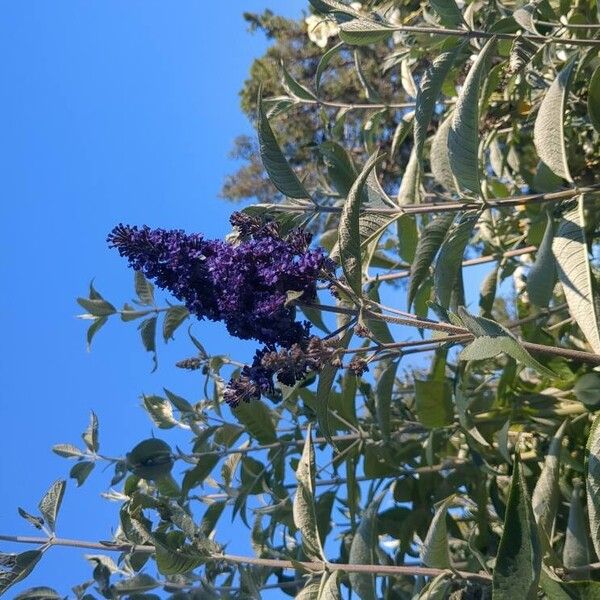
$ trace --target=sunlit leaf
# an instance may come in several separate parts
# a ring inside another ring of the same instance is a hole
[[[570,182],[572,179],[567,160],[564,135],[564,119],[565,107],[576,59],[572,58],[557,76],[544,96],[535,121],[534,130],[534,143],[539,157],[555,174]]]

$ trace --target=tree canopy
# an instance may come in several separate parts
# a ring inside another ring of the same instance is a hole
[[[545,0],[529,3],[440,0],[347,3],[336,0],[310,0],[304,20],[293,21],[269,12],[245,15],[251,28],[263,31],[274,42],[265,56],[255,62],[241,93],[242,107],[256,126],[256,139],[238,138],[233,154],[247,162],[225,182],[222,195],[231,200],[252,200],[233,214],[227,240],[208,240],[201,233],[152,229],[139,224],[116,226],[108,241],[134,268],[135,305],[105,299],[93,285],[82,299],[89,345],[109,318],[137,322],[144,348],[157,360],[161,341],[188,335],[190,352],[175,365],[203,383],[200,398],[185,398],[168,390],[142,398],[157,435],[102,453],[98,441],[99,420],[92,414],[81,445],[57,444],[53,451],[74,462],[68,475],[80,486],[99,462],[114,469],[107,497],[120,504],[120,521],[106,541],[57,538],[56,521],[67,482],[56,481],[39,503],[39,515],[18,510],[40,533],[31,551],[0,555],[0,591],[25,578],[54,544],[93,549],[91,579],[72,588],[76,598],[254,598],[270,593],[308,600],[358,599],[580,599],[600,597],[600,320],[598,250],[600,215],[600,4],[595,0]],[[231,336],[257,342],[256,354],[249,364],[234,356],[210,356],[201,342],[202,319],[224,322]],[[254,555],[233,556],[219,540],[219,524],[232,517],[249,539]],[[20,600],[63,597],[51,588],[34,588],[19,595]],[[169,429],[186,434],[186,446],[170,442]]]

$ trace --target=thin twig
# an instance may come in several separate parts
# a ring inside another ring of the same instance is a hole
[[[366,573],[376,575],[406,575],[434,577],[447,572],[449,576],[457,575],[464,579],[483,581],[487,582],[491,581],[491,576],[485,573],[477,573],[430,568],[419,565],[404,565],[400,566],[390,565],[346,564],[321,561],[297,561],[261,558],[228,554],[212,554],[209,560],[238,564],[297,570],[300,566],[307,571],[317,573],[339,571],[350,573]],[[38,545],[73,547],[77,548],[121,552],[154,553],[156,548],[152,545],[136,545],[124,543],[104,543],[62,538],[52,538],[21,536],[0,535],[0,541]]]
[[[600,46],[600,40],[596,39],[564,38],[532,34],[520,34],[501,32],[493,32],[471,29],[457,29],[401,25],[401,26],[385,27],[391,32],[400,32],[465,37],[479,39],[491,39],[491,38],[512,40],[517,39],[529,40],[533,42],[550,43],[558,43],[579,46]]]
[[[377,214],[390,216],[408,214],[421,214],[451,212],[456,212],[466,210],[480,210],[484,208],[501,208],[531,204],[551,202],[558,202],[569,199],[581,194],[600,191],[600,183],[594,185],[548,193],[527,194],[496,199],[487,200],[485,204],[477,200],[465,201],[450,201],[443,199],[433,202],[417,204],[407,204],[393,208],[362,208],[361,212],[368,214]],[[341,206],[325,206],[306,203],[282,204],[264,203],[255,206],[276,212],[305,213],[339,213],[343,210]]]

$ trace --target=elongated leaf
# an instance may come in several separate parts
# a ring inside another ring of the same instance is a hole
[[[162,429],[170,429],[177,425],[177,422],[173,414],[173,409],[171,403],[161,396],[152,395],[148,396],[144,395],[143,400],[144,406],[149,415],[156,426]]]
[[[349,564],[376,564],[377,526],[377,513],[384,495],[382,494],[372,500],[364,512],[360,523],[354,535],[350,549],[349,556]],[[359,573],[350,573],[349,578],[352,589],[358,596],[362,600],[376,600],[375,585],[375,577],[373,574]]]
[[[106,317],[116,313],[117,311],[115,307],[110,303],[102,298],[78,298],[77,301],[80,305],[92,315],[96,317]]]
[[[456,182],[450,164],[448,152],[448,138],[453,119],[451,112],[439,126],[433,138],[430,153],[430,158],[431,170],[435,180],[447,190],[453,192],[456,190]]]
[[[600,65],[595,70],[591,78],[588,90],[588,114],[595,130],[600,133]]]
[[[302,100],[316,101],[316,96],[307,88],[298,82],[288,71],[283,63],[281,63],[281,67],[283,76],[283,84],[287,91],[293,96]]]
[[[495,38],[491,38],[482,49],[471,67],[458,98],[453,114],[452,125],[448,134],[448,148],[449,162],[454,176],[460,186],[480,195],[479,156],[479,94],[482,81],[487,69],[488,61],[492,54],[496,43]]]
[[[94,469],[95,463],[91,461],[82,461],[75,464],[71,469],[69,473],[69,477],[73,479],[77,482],[77,486],[81,487]]]
[[[331,141],[326,141],[319,145],[318,149],[323,157],[327,170],[328,178],[337,192],[343,197],[347,197],[357,176],[356,170],[352,160],[349,154],[343,147],[336,143]],[[366,194],[362,200],[366,201]]]
[[[588,516],[592,543],[597,556],[600,556],[600,415],[597,415],[592,424],[586,446],[586,487]]]
[[[57,480],[48,490],[39,503],[39,509],[47,525],[51,532],[55,531],[56,518],[60,509],[66,485],[66,480]]]
[[[571,182],[572,179],[567,161],[564,134],[564,112],[576,59],[572,58],[557,76],[548,90],[540,106],[534,125],[534,145],[541,160],[558,176]]]
[[[532,600],[537,597],[537,586],[540,574],[542,558],[539,539],[522,466],[517,456],[514,467],[510,487],[504,522],[504,527],[498,550],[493,577],[493,600]]]
[[[563,550],[563,564],[567,569],[585,566],[590,563],[590,555],[588,543],[588,537],[587,524],[583,507],[583,491],[579,482],[575,482],[571,498],[567,528]],[[589,570],[586,576],[578,578],[585,578],[589,577]]]
[[[306,432],[306,437],[302,455],[296,471],[296,477],[298,484],[293,505],[293,511],[294,523],[301,533],[304,552],[310,559],[321,560],[326,560],[319,535],[317,524],[316,507],[314,494],[315,478],[315,460],[312,442],[312,429],[310,423]]]
[[[540,373],[549,377],[555,377],[556,375],[533,358],[520,344],[510,331],[494,321],[481,317],[470,315],[463,307],[459,307],[458,311],[461,319],[465,326],[476,338],[463,349],[459,356],[459,360],[481,360],[494,357],[501,353],[505,353],[514,358],[517,362],[536,370]]]
[[[340,39],[349,44],[359,46],[380,42],[392,35],[394,29],[384,24],[365,19],[356,19],[341,24],[339,34]]]
[[[491,318],[493,305],[495,300],[498,282],[499,269],[496,265],[488,274],[483,281],[481,286],[479,304],[481,311],[481,315],[487,318]]]
[[[420,202],[420,190],[419,190],[421,175],[421,168],[419,159],[416,153],[416,146],[413,146],[406,168],[403,174],[397,197],[397,201],[398,205],[409,204],[416,204]]]
[[[61,600],[64,598],[53,589],[48,587],[39,587],[33,587],[26,590],[22,592],[15,596],[13,600]]]
[[[413,302],[420,286],[429,275],[429,271],[435,257],[444,240],[451,225],[454,219],[454,214],[449,213],[443,213],[434,218],[423,230],[420,237],[416,248],[414,260],[411,265],[408,288],[407,304],[409,309]]]
[[[0,570],[0,595],[4,594],[10,587],[26,578],[32,571],[43,555],[43,550],[30,550],[18,554],[2,555],[1,558],[8,557],[10,561],[11,568],[6,570]]]
[[[547,540],[551,540],[553,527],[557,511],[560,493],[559,486],[560,456],[561,452],[563,435],[568,421],[564,421],[558,429],[553,437],[547,454],[545,458],[541,474],[537,480],[532,496],[532,505],[534,517],[540,528]]]
[[[415,391],[415,400],[417,416],[420,423],[427,428],[435,428],[447,426],[453,422],[452,389],[447,380],[442,380],[426,379],[426,380],[414,379]]]
[[[309,198],[310,196],[300,181],[284,156],[278,144],[268,120],[259,93],[258,108],[258,136],[260,148],[260,155],[264,166],[272,182],[279,191],[290,198],[303,199]]]
[[[478,220],[480,215],[479,211],[472,211],[462,215],[448,233],[440,249],[434,269],[434,287],[438,303],[445,308],[449,308],[451,296],[461,269],[464,253],[474,227]]]
[[[331,391],[339,368],[330,364],[326,364],[320,372],[316,396],[316,407],[317,419],[321,433],[327,440],[332,445],[331,434],[330,403]],[[353,335],[353,330],[349,329],[342,337],[336,345],[339,348],[347,348]]]
[[[58,444],[53,446],[52,451],[58,455],[67,458],[80,457],[84,455],[83,451],[76,447],[70,444]]]
[[[90,421],[86,431],[82,434],[82,438],[86,446],[90,452],[97,452],[99,449],[99,423],[96,414],[92,411],[90,415]]]
[[[338,232],[340,257],[343,271],[349,284],[357,295],[362,296],[362,276],[360,230],[360,213],[362,192],[370,172],[381,158],[376,155],[372,155],[367,162],[351,188],[341,214]]]
[[[136,294],[137,294],[139,303],[146,306],[150,306],[154,304],[154,285],[139,271],[135,271],[134,281]]]
[[[177,329],[189,316],[189,312],[187,308],[183,306],[171,306],[166,313],[163,322],[163,338],[165,342],[173,338],[173,335]]]
[[[317,68],[315,74],[315,87],[317,92],[319,94],[322,75],[334,56],[341,50],[344,44],[342,42],[337,44],[325,52],[318,63]]]
[[[447,27],[451,28],[455,27],[463,22],[463,19],[461,11],[454,0],[430,0],[431,7],[438,15],[442,24]]]
[[[462,49],[462,44],[450,51],[446,52],[436,57],[432,65],[425,74],[422,79],[417,93],[414,123],[414,146],[417,159],[420,163],[422,157],[424,144],[427,136],[427,131],[435,109],[436,102],[439,96],[444,82],[457,57],[458,52]]]
[[[388,441],[390,436],[390,411],[392,394],[399,361],[388,361],[385,365],[377,381],[376,392],[376,405],[377,417],[382,437],[384,441]]]
[[[158,364],[156,350],[156,336],[157,316],[156,316],[143,320],[138,327],[144,348],[149,352],[153,352],[153,364],[154,362],[153,372],[157,369]]]
[[[255,400],[251,402],[242,402],[232,410],[239,421],[254,438],[261,444],[269,444],[277,441],[277,436],[271,412],[265,404],[259,400]]]
[[[536,254],[535,261],[530,270],[527,277],[527,291],[529,299],[537,306],[543,308],[547,307],[552,297],[553,290],[556,282],[556,262],[552,251],[552,247],[554,236],[554,222],[549,212],[545,232],[541,243]]]
[[[451,567],[448,543],[448,534],[446,521],[448,510],[454,500],[454,496],[451,496],[436,505],[435,513],[422,546],[420,554],[421,562],[428,567],[446,569]]]
[[[578,206],[565,214],[560,222],[552,244],[552,250],[557,264],[558,276],[563,288],[571,316],[575,319],[595,353],[600,353],[600,337],[598,308],[594,300],[594,284],[588,254],[588,249],[584,229],[584,195],[578,197]]]
[[[318,600],[341,600],[339,588],[340,571],[335,571],[332,573],[323,573],[319,591]]]
[[[516,22],[524,29],[529,32],[536,34],[537,32],[534,23],[534,16],[536,12],[536,3],[528,3],[513,12],[513,17]]]
[[[97,332],[105,325],[109,318],[105,316],[96,318],[90,326],[87,331],[86,337],[87,345],[87,350],[90,351],[91,347],[92,341]]]

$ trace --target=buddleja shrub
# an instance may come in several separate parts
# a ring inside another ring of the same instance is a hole
[[[156,331],[160,324],[167,342],[184,322],[190,322],[191,354],[176,364],[204,382],[204,396],[189,401],[171,392],[143,397],[144,406],[161,434],[114,450],[122,459],[100,456],[95,415],[83,436],[85,448],[62,444],[53,451],[76,461],[69,475],[81,485],[100,460],[114,463],[109,498],[120,503],[120,521],[110,542],[71,541],[72,545],[93,549],[93,579],[72,589],[77,598],[155,598],[159,590],[173,598],[251,598],[270,597],[390,599],[434,598],[553,599],[600,597],[600,429],[594,412],[600,405],[600,329],[596,260],[600,182],[600,8],[594,0],[521,4],[493,2],[413,1],[358,3],[312,0],[303,43],[323,48],[321,61],[278,65],[282,88],[256,100],[256,123],[261,159],[274,190],[271,199],[233,214],[232,233],[225,241],[205,239],[201,234],[119,224],[107,240],[133,266],[138,304],[118,309],[93,288],[80,302],[91,321],[88,343],[108,319],[137,320],[145,348],[156,354]],[[66,482],[58,481],[40,503],[40,515],[20,514],[45,534],[34,551],[0,555],[2,590],[25,577],[53,544],[70,543],[55,537],[55,523]],[[203,320],[223,321],[232,336],[258,343],[251,364],[207,353],[202,343]],[[240,531],[245,530],[254,555],[231,555],[220,541],[220,524],[231,517]],[[364,92],[350,102],[329,95],[332,64]],[[297,114],[316,124],[300,160],[289,126]],[[477,302],[471,265],[488,265]],[[168,429],[180,428],[189,436],[187,446],[169,444]],[[23,592],[19,598],[59,598],[50,587]],[[153,283],[172,297],[163,307],[156,304]]]

